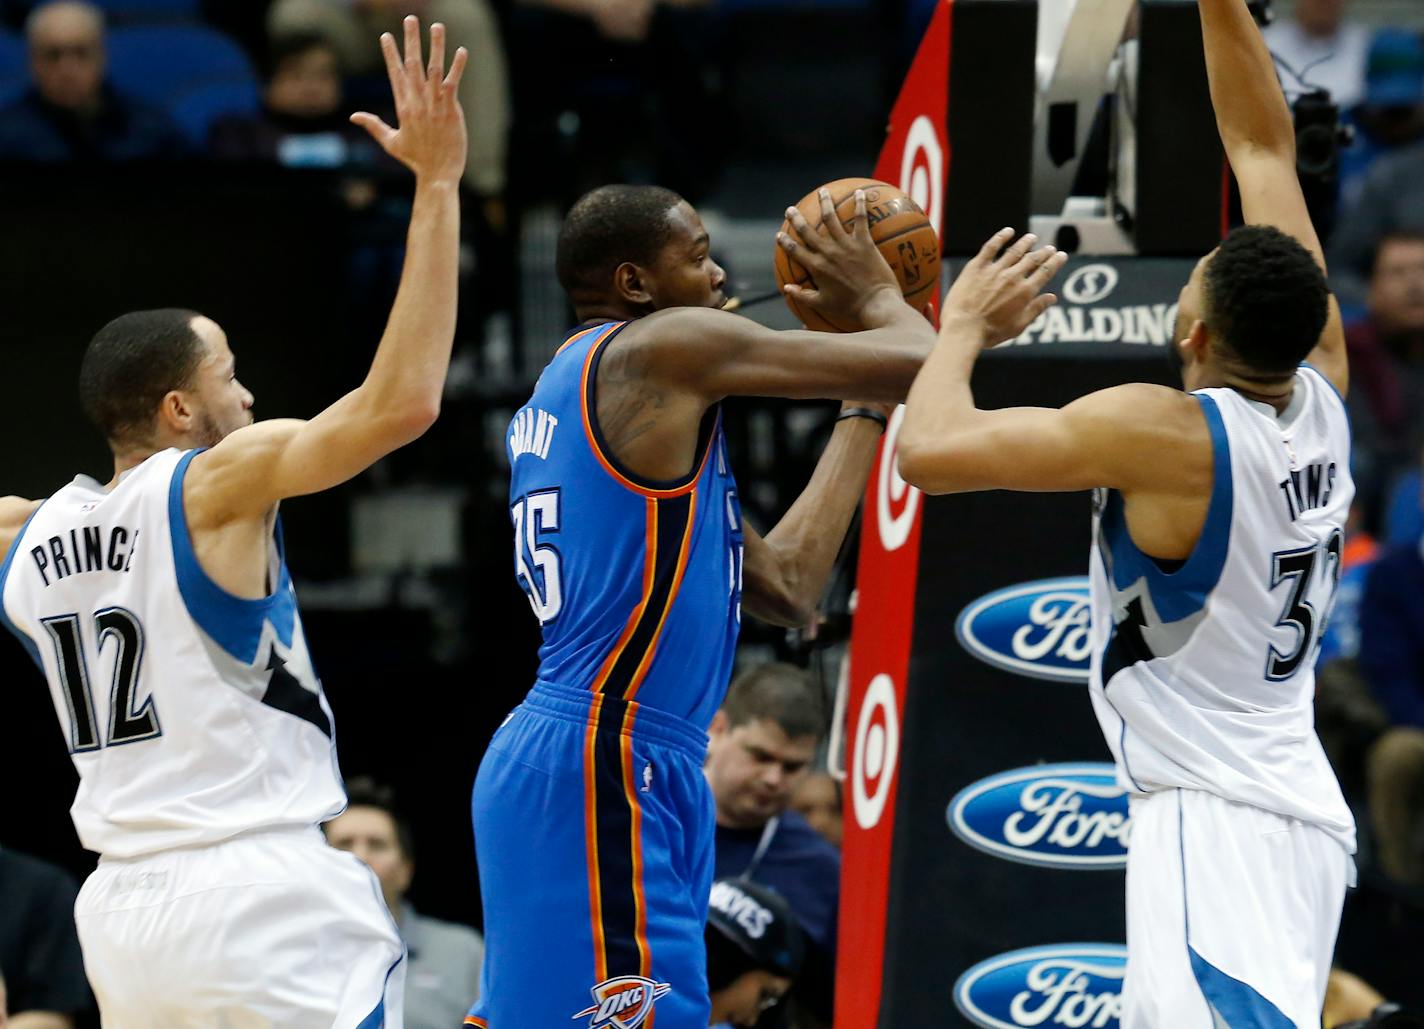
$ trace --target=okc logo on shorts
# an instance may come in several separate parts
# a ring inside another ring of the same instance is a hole
[[[669,983],[661,983],[639,976],[622,976],[606,980],[590,989],[596,1004],[572,1015],[572,1019],[589,1018],[589,1029],[635,1029],[643,1023],[652,1010],[655,1002],[672,990]]]

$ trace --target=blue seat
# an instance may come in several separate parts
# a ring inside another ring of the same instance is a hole
[[[195,25],[154,25],[116,28],[108,34],[109,78],[119,90],[166,108],[199,86],[210,83],[257,82],[257,75],[247,55],[235,41],[214,29]]]
[[[191,19],[196,20],[201,18],[201,0],[92,0],[112,18],[122,23],[140,19]]]
[[[206,147],[212,125],[221,118],[231,115],[256,115],[260,109],[260,91],[255,83],[244,79],[226,82],[213,82],[198,86],[178,97],[168,105],[168,111],[191,146],[199,150]]]
[[[25,44],[21,38],[6,32],[0,32],[0,104],[6,104],[23,93],[29,83],[27,57]]]

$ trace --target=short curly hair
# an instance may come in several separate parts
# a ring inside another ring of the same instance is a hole
[[[1251,370],[1265,376],[1290,375],[1316,346],[1328,320],[1329,290],[1323,270],[1310,252],[1298,240],[1273,227],[1252,225],[1236,229],[1225,239],[1204,269],[1205,321],[1210,330]]]
[[[560,283],[569,295],[599,293],[612,288],[614,271],[624,262],[631,262],[645,267],[651,265],[674,236],[668,215],[684,198],[669,189],[646,185],[608,185],[592,190],[575,203],[565,218],[556,246],[556,272]]]

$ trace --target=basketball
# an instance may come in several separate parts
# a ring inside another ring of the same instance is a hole
[[[918,309],[923,309],[934,296],[940,280],[940,248],[938,236],[927,216],[910,197],[894,186],[869,178],[844,178],[822,186],[830,191],[836,214],[847,225],[855,212],[855,190],[865,190],[870,234],[897,278],[906,301]],[[775,249],[775,271],[779,290],[788,284],[815,286],[810,273],[793,259],[778,244]],[[851,327],[839,326],[787,295],[787,304],[800,321],[810,329],[835,332],[852,331]],[[805,196],[796,206],[810,225],[818,229],[822,221],[819,188]],[[800,243],[795,228],[786,219],[780,229]]]

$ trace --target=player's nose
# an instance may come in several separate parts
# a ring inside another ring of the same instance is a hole
[[[713,262],[712,267],[712,285],[714,290],[718,290],[722,289],[726,282],[727,278],[725,271],[721,266]]]

